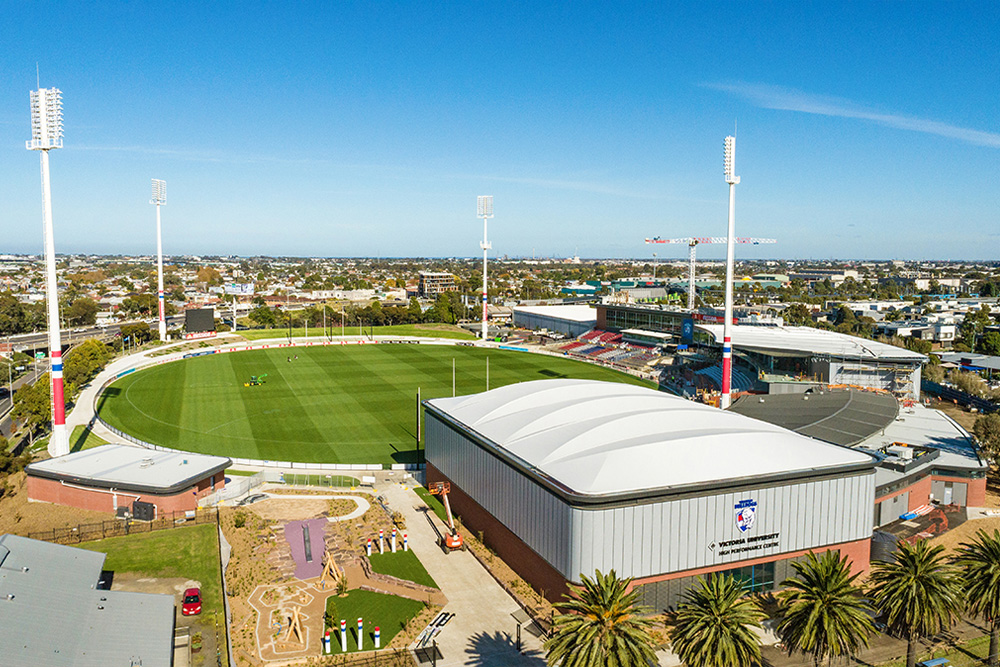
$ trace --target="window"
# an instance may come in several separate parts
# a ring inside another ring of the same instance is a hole
[[[721,572],[720,574],[733,576],[740,584],[745,593],[751,593],[763,591],[769,591],[774,588],[775,570],[775,562],[769,562],[761,564],[741,567]]]

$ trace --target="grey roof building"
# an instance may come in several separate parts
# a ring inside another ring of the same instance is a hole
[[[114,666],[171,667],[173,659],[174,601],[173,596],[102,590],[98,586],[106,554],[43,542],[8,534],[0,536],[0,663],[6,667],[103,667]]]

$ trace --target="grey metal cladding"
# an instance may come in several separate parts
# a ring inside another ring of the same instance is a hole
[[[613,569],[621,576],[642,577],[735,563],[745,560],[870,538],[873,516],[874,470],[856,471],[837,476],[767,485],[761,488],[715,491],[699,496],[595,509],[572,506],[428,412],[426,416],[426,452],[428,461],[459,486],[569,580],[578,581],[580,574]],[[757,502],[754,525],[742,532],[736,522],[736,504],[748,500]]]

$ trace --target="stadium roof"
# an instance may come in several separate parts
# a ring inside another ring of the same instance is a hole
[[[597,315],[596,310],[586,305],[550,305],[546,306],[514,306],[514,313],[524,313],[533,315],[561,319],[576,322],[586,322],[591,321],[596,322]]]
[[[865,453],[817,441],[767,423],[643,387],[619,383],[562,379],[525,382],[470,396],[427,400],[428,410],[478,436],[479,442],[559,491],[583,501],[599,502],[616,497],[673,493],[805,477],[872,468],[875,460]]]
[[[732,330],[732,342],[734,347],[746,350],[757,350],[768,353],[775,352],[797,352],[847,358],[918,363],[928,360],[925,355],[891,345],[833,331],[799,326],[773,326],[733,325]],[[723,339],[723,324],[696,323],[696,327],[713,335],[717,343],[721,344]]]
[[[169,596],[96,589],[105,559],[105,554],[9,535],[0,535],[0,642],[3,664],[39,667],[105,667],[109,665],[142,665],[146,667],[171,667],[173,654],[174,598]]]
[[[898,405],[896,400],[891,394],[870,392],[849,389],[840,391],[835,390],[815,392],[807,394],[782,394],[762,396],[753,395],[741,397],[732,406],[731,411],[750,417],[768,422],[823,441],[845,446],[855,445],[886,428],[897,417]]]
[[[229,458],[181,452],[157,451],[126,445],[107,444],[102,446],[31,464],[25,468],[28,475],[97,487],[156,494],[173,494],[184,490],[208,476],[222,472],[233,463]]]

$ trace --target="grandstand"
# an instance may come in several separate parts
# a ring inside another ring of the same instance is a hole
[[[734,365],[731,372],[731,381],[732,391],[737,392],[748,392],[753,390],[756,383],[752,376],[748,376],[744,370]],[[722,368],[721,364],[717,364],[694,371],[696,375],[704,376],[721,388],[722,382]]]
[[[625,343],[621,333],[593,329],[583,334],[576,340],[559,346],[558,350],[568,355],[595,361],[607,365],[643,370],[658,359],[659,355],[653,346],[635,343]]]

